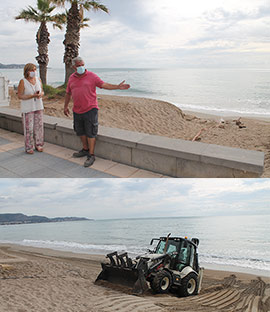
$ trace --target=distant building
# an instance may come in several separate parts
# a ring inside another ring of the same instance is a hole
[[[10,99],[9,94],[9,80],[4,77],[5,76],[0,76],[0,106],[9,106]]]

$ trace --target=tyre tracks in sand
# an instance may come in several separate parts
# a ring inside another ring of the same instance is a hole
[[[213,286],[203,290],[203,291],[200,295],[192,297],[184,298],[171,297],[171,298],[163,301],[162,305],[168,309],[168,311],[183,311],[188,312],[195,311],[216,312],[220,311],[233,312],[270,312],[270,284],[268,284],[259,277],[251,281],[247,284],[237,280],[235,275],[225,278],[222,284]]]
[[[132,295],[124,294],[110,294],[103,298],[101,302],[93,304],[94,311],[105,312],[113,312],[117,311],[126,312],[141,312],[145,311],[150,312],[165,312],[166,308],[160,307],[151,300],[147,298]]]
[[[203,290],[201,294],[197,296],[182,298],[172,294],[164,295],[155,295],[148,293],[144,296],[140,297],[108,290],[106,295],[101,302],[94,304],[95,311],[110,312],[116,311],[123,312],[141,312],[145,311],[149,312],[154,311],[160,312],[165,311],[169,312],[174,311],[197,312],[217,312],[221,311],[232,312],[270,312],[270,283],[267,283],[259,277],[250,281],[249,283],[245,283],[238,280],[234,274],[223,279],[221,284],[211,286]]]

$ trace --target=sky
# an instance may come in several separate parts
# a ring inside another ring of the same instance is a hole
[[[41,215],[49,217],[59,217],[69,216],[86,217],[92,219],[143,218],[152,217],[204,216],[261,215],[270,214],[269,206],[270,200],[270,179],[0,179],[0,213],[23,213],[27,215]]]
[[[85,29],[81,30],[81,42],[80,53],[89,67],[107,67],[111,68],[122,67],[159,68],[174,67],[193,67],[266,68],[270,69],[270,0],[191,0],[187,1],[179,0],[105,0],[101,2],[109,8],[109,14],[102,12],[88,12],[84,15],[90,18],[90,27]],[[38,24],[15,21],[14,17],[29,5],[36,7],[36,0],[12,0],[10,1],[1,1],[0,14],[0,38],[1,46],[0,63],[20,63],[24,64],[35,60],[36,50],[35,36],[38,28]],[[61,68],[64,50],[62,43],[65,31],[55,30],[49,25],[51,36],[49,47],[50,67]]]

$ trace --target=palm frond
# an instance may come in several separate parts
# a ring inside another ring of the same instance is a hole
[[[30,6],[26,10],[22,10],[20,14],[14,18],[17,19],[23,19],[27,22],[31,21],[38,22],[54,22],[58,19],[59,22],[55,23],[58,24],[62,24],[66,23],[66,18],[64,18],[65,14],[61,14],[51,15],[52,11],[57,7],[55,5],[51,5],[51,0],[37,0],[37,2],[38,10]],[[60,18],[58,17],[61,16]]]
[[[57,23],[53,23],[53,25],[52,25],[54,29],[57,28],[61,30],[63,29],[63,26],[62,25]]]
[[[85,23],[81,23],[80,26],[81,29],[88,27],[91,27],[89,25]]]
[[[30,10],[35,14],[38,15],[38,11],[36,9],[31,6],[28,7],[29,9]]]
[[[65,23],[66,25],[67,19],[67,15],[64,13],[60,14],[57,14],[53,16],[52,16],[50,21],[53,22],[53,28],[57,28],[61,30],[62,30],[63,27],[62,27]]]
[[[108,8],[104,5],[103,5],[96,1],[83,1],[82,4],[85,9],[88,10],[93,9],[91,10],[96,11],[100,10],[103,11],[107,13],[109,13],[109,12]]]
[[[46,12],[48,14],[50,14],[56,7],[57,6],[53,6],[49,8],[48,9]]]
[[[35,11],[29,8],[28,10],[22,10],[19,15],[15,17],[16,20],[23,19],[27,22],[31,21],[36,22],[40,22],[39,16],[35,13]]]
[[[91,20],[88,18],[83,18],[80,23],[80,28],[82,29],[86,27],[90,27],[89,24],[85,23]]]
[[[67,1],[67,0],[50,0],[50,2],[56,4],[58,6],[64,7],[66,2],[67,2]],[[69,2],[72,2],[72,0],[71,0],[68,1]]]
[[[50,5],[50,1],[48,0],[37,0],[37,8],[42,12],[47,12],[48,8],[49,10]]]

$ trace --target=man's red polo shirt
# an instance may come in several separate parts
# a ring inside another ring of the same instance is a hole
[[[69,79],[66,91],[67,93],[71,94],[74,103],[73,108],[73,112],[80,114],[84,113],[94,108],[99,109],[96,94],[96,87],[100,88],[104,82],[95,74],[91,72],[86,70],[84,74],[80,76],[75,73],[72,74]]]

